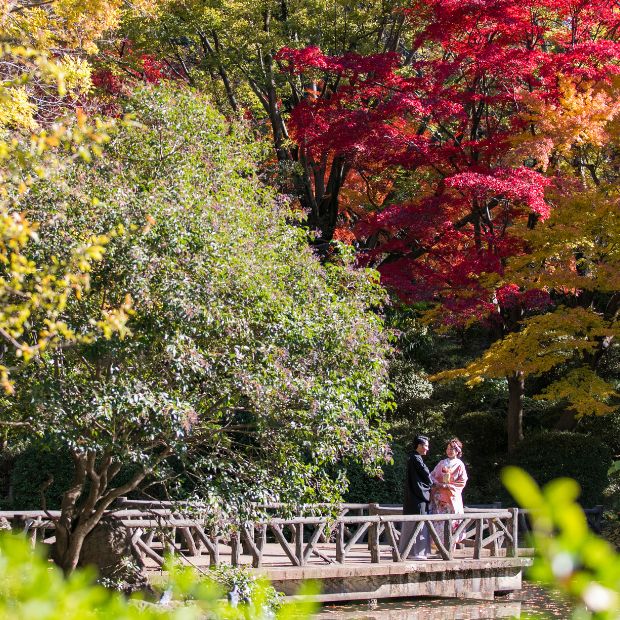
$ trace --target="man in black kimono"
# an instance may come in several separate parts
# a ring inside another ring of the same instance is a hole
[[[429,470],[424,462],[423,458],[429,451],[429,441],[428,437],[420,435],[414,439],[414,451],[409,455],[403,507],[403,514],[429,514],[430,489],[432,484]],[[418,535],[408,557],[416,559],[425,559],[430,552],[430,541],[427,528],[425,525]],[[404,522],[399,545],[400,552],[403,553],[415,530],[418,522]]]

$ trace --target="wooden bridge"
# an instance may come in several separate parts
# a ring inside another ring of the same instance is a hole
[[[422,596],[491,599],[495,594],[520,589],[523,568],[532,562],[519,547],[519,521],[517,508],[467,508],[462,515],[403,515],[401,507],[385,507],[375,504],[350,504],[304,507],[303,516],[288,516],[282,505],[262,506],[265,518],[243,523],[232,523],[216,532],[196,505],[187,507],[165,502],[144,502],[124,500],[108,514],[126,527],[136,555],[148,570],[162,570],[165,553],[172,553],[201,572],[218,563],[249,567],[263,574],[280,591],[293,596],[304,580],[317,580],[321,587],[320,601],[358,600],[391,597]],[[25,527],[33,541],[53,542],[54,522],[60,514],[54,511],[0,512],[15,527]],[[436,553],[428,560],[408,560],[407,556],[425,526],[430,536]],[[411,538],[401,546],[400,531],[404,522],[416,523]]]

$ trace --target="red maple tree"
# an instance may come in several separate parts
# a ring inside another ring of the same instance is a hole
[[[498,337],[515,328],[525,312],[536,310],[549,301],[545,291],[521,291],[501,278],[507,258],[528,251],[516,230],[548,217],[552,206],[545,198],[546,189],[562,183],[561,174],[549,179],[538,160],[520,153],[514,136],[525,131],[536,132],[536,126],[525,114],[528,104],[535,100],[552,103],[561,96],[561,80],[601,82],[620,72],[618,34],[620,14],[614,4],[604,0],[414,0],[406,9],[412,44],[403,54],[325,56],[318,48],[280,50],[279,59],[289,72],[300,74],[327,73],[338,87],[324,97],[308,97],[294,108],[291,121],[294,137],[301,148],[315,157],[326,153],[340,157],[359,170],[391,169],[415,179],[415,190],[403,201],[397,200],[358,223],[355,231],[365,248],[359,259],[378,267],[384,283],[406,301],[436,301],[440,320],[450,324],[492,320]],[[517,373],[509,378],[509,443],[513,447],[521,436],[521,401],[524,379]]]

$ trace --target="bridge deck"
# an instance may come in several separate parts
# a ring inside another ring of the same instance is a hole
[[[366,543],[353,545],[347,556],[346,564],[342,565],[336,562],[335,545],[329,543],[317,544],[316,548],[323,558],[313,554],[303,567],[293,566],[279,544],[275,543],[266,543],[263,550],[262,565],[258,572],[273,574],[298,574],[302,569],[311,574],[328,569],[334,570],[339,569],[345,574],[350,567],[361,571],[364,566],[378,572],[387,572],[396,566],[412,566],[419,567],[447,563],[436,553],[426,560],[410,560],[394,563],[391,549],[390,545],[379,545],[379,563],[371,562]],[[504,549],[499,550],[499,556],[492,556],[490,550],[482,549],[480,559],[474,561],[472,548],[454,550],[452,564],[468,561],[488,564],[490,559],[504,562],[515,558],[506,558]],[[177,555],[181,561],[204,570],[210,566],[210,559],[208,555],[191,556]],[[220,548],[220,564],[231,564],[232,551],[230,546],[222,544]],[[253,556],[245,554],[239,554],[239,565],[252,568]],[[161,570],[159,564],[154,560],[147,557],[144,560],[148,570]],[[523,548],[519,550],[519,557],[527,559],[533,554],[533,549]],[[153,545],[154,550],[162,555],[163,549],[159,546]]]

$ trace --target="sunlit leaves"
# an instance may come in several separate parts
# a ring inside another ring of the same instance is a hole
[[[602,342],[618,336],[618,326],[616,321],[611,321],[588,309],[559,307],[552,312],[533,316],[523,320],[519,328],[493,343],[483,355],[465,368],[445,371],[436,375],[434,379],[446,379],[462,376],[467,377],[469,385],[473,385],[487,378],[501,378],[521,371],[527,376],[537,376],[572,363],[581,364],[542,391],[540,398],[568,402],[578,415],[603,414],[615,410],[607,402],[618,395],[613,386],[599,377],[587,364],[588,357],[600,347]]]
[[[97,40],[105,33],[118,25],[124,9],[130,4],[120,0],[55,0],[51,2],[33,2],[26,0],[9,0],[2,3],[4,10],[0,24],[5,36],[41,50],[56,49],[81,49],[91,53],[97,50]],[[150,11],[157,3],[146,0],[131,3],[135,10]]]
[[[13,392],[7,360],[21,363],[59,344],[89,338],[87,331],[77,335],[61,317],[71,298],[78,299],[89,286],[89,273],[94,262],[101,260],[109,239],[105,235],[87,236],[66,251],[63,260],[51,255],[44,263],[32,257],[33,248],[39,243],[38,226],[21,213],[20,203],[25,199],[30,189],[42,178],[56,173],[74,157],[100,153],[100,145],[106,141],[105,123],[89,124],[82,113],[76,123],[70,126],[58,124],[48,129],[25,138],[18,135],[7,137],[0,141],[0,263],[0,332],[5,346],[5,359],[0,367],[0,383],[7,392]],[[33,117],[35,110],[21,84],[27,84],[32,76],[53,84],[60,92],[65,88],[68,66],[69,81],[81,79],[82,67],[79,62],[53,61],[35,50],[5,46],[2,50],[3,62],[26,63],[31,69],[31,74],[22,73],[0,85],[0,123],[4,128],[13,126],[23,129],[36,129]],[[96,312],[94,322],[109,335],[118,330],[124,330],[128,307],[112,310],[114,319]]]
[[[285,603],[275,610],[269,606],[268,589],[264,584],[256,584],[252,591],[252,600],[237,607],[230,605],[222,592],[224,583],[218,574],[204,576],[204,571],[199,574],[190,568],[177,566],[171,559],[167,566],[166,578],[162,585],[173,598],[171,605],[158,605],[138,600],[129,600],[121,594],[94,583],[94,574],[88,570],[75,571],[69,578],[43,557],[39,548],[33,550],[25,538],[4,533],[0,540],[0,615],[8,620],[28,620],[35,617],[39,620],[197,620],[205,617],[230,620],[262,620],[268,618],[285,620],[310,618],[316,606],[312,603]],[[301,592],[309,595],[316,594],[315,589],[307,586]],[[241,581],[244,577],[243,573],[230,575],[231,580]]]
[[[620,603],[620,557],[608,543],[591,532],[582,509],[576,502],[580,492],[579,486],[574,480],[565,478],[552,481],[541,490],[527,473],[511,466],[502,472],[502,480],[521,507],[527,509],[533,525],[533,542],[536,552],[535,564],[530,571],[531,577],[550,587],[557,588],[570,596],[576,605],[573,619],[589,618],[601,620],[612,620],[617,617],[617,610]]]

